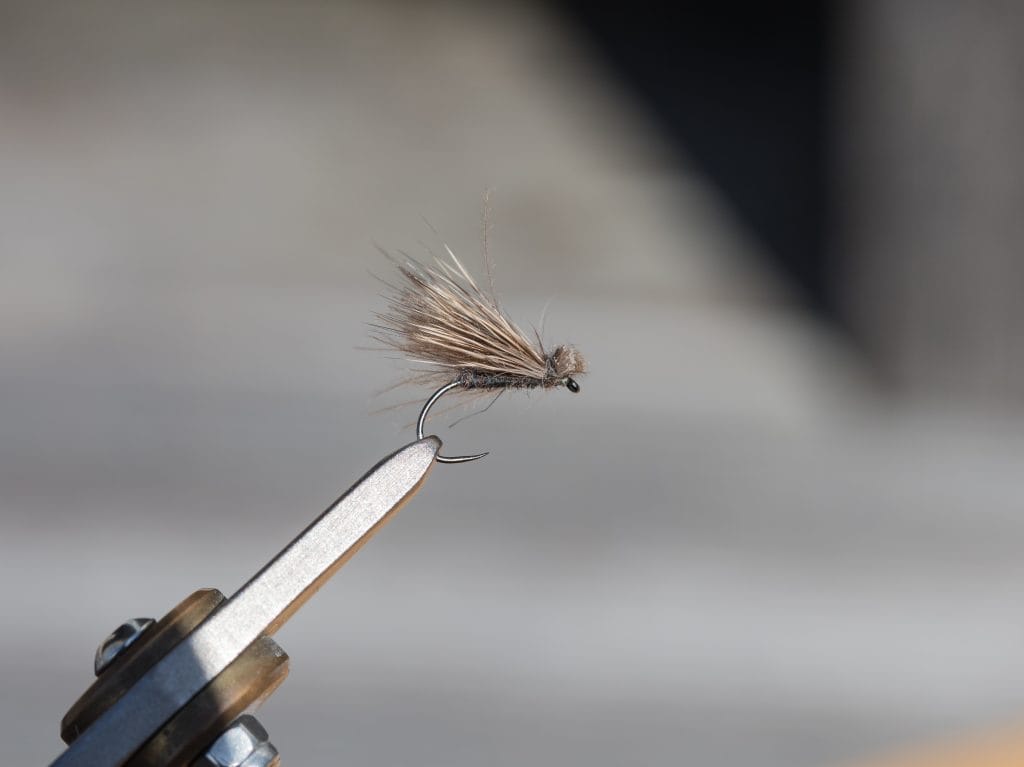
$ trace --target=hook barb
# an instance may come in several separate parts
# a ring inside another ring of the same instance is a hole
[[[427,401],[424,405],[420,413],[417,423],[417,439],[424,439],[424,424],[429,411],[441,396],[454,388],[462,385],[457,381],[445,385],[436,391]],[[438,454],[435,456],[435,460],[440,463],[464,463],[477,460],[486,456],[489,452],[484,452],[479,454],[462,456],[445,456]]]

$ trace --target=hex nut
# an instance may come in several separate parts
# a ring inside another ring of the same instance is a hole
[[[107,669],[119,655],[136,641],[155,621],[150,618],[133,618],[122,624],[103,641],[97,649],[94,661],[94,670],[97,677]]]
[[[247,714],[236,719],[234,723],[217,738],[204,755],[194,763],[194,767],[271,767],[278,764],[278,751],[270,742],[267,732],[254,716]]]

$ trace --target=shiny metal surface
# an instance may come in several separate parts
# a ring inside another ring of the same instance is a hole
[[[70,707],[61,721],[61,738],[69,745],[84,732],[129,689],[137,683],[153,665],[168,653],[228,599],[217,589],[200,589],[184,599],[151,627],[129,648],[123,652],[109,670],[98,677],[94,682]]]
[[[246,714],[240,717],[211,745],[209,749],[196,763],[196,767],[270,767],[278,758],[278,750],[271,744],[267,731],[254,716]]]
[[[434,436],[410,444],[382,461],[318,518],[220,608],[153,667],[51,764],[55,767],[112,767],[123,764],[155,731],[262,635],[274,633],[417,489],[434,464],[441,442]]]
[[[148,618],[133,618],[123,623],[108,636],[100,645],[97,650],[94,661],[94,671],[97,677],[125,650],[135,642],[143,632],[155,623],[154,619]]]
[[[284,681],[288,674],[289,658],[272,637],[262,636],[247,648],[221,673],[181,708],[125,763],[124,767],[190,767],[239,716],[257,709]]]
[[[430,410],[439,398],[449,391],[461,387],[461,383],[456,381],[448,384],[435,391],[423,406],[418,417],[416,428],[417,436],[421,440],[424,436],[424,427],[427,416]],[[438,455],[434,458],[441,463],[464,463],[478,460],[487,456],[489,452],[458,456],[447,456]]]

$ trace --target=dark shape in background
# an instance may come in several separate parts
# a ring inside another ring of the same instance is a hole
[[[792,283],[806,304],[821,317],[841,322],[834,276],[838,271],[829,250],[829,152],[830,15],[827,3],[795,2],[783,8],[738,2],[674,4],[671,14],[656,4],[597,4],[568,0],[563,5],[569,18],[592,39],[598,50],[653,115],[670,140],[718,187],[738,218]]]

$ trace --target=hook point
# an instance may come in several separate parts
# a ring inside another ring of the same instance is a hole
[[[445,385],[439,389],[427,400],[420,413],[417,423],[417,435],[418,439],[424,439],[424,424],[429,411],[441,396],[454,388],[462,385],[457,381]],[[465,463],[481,459],[489,454],[488,451],[480,454],[460,456],[444,456],[439,454],[435,455],[435,460],[440,463]]]

